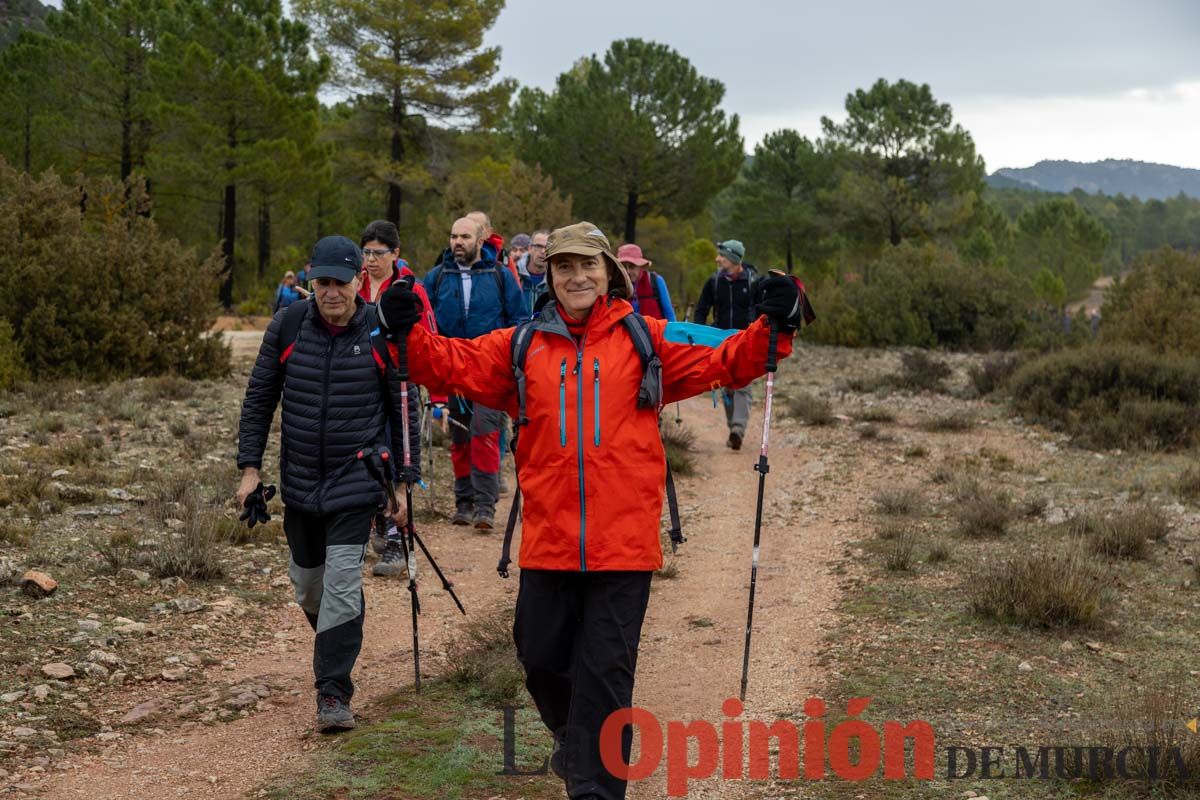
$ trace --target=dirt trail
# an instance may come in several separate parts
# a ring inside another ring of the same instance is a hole
[[[272,613],[277,621],[275,640],[262,644],[262,655],[238,666],[234,672],[210,671],[210,681],[235,684],[253,679],[299,690],[296,694],[278,693],[269,709],[223,725],[162,732],[157,736],[139,737],[107,754],[78,762],[71,773],[47,785],[44,798],[126,799],[152,800],[183,797],[238,798],[276,774],[287,774],[316,743],[309,734],[315,709],[311,689],[311,632],[298,610],[291,607]],[[409,601],[405,585],[398,580],[373,578],[366,575],[367,612],[364,648],[354,675],[356,683],[355,709],[362,721],[372,721],[371,702],[412,681],[411,636]],[[421,528],[428,543],[468,609],[483,609],[500,602],[506,592],[515,592],[516,581],[499,581],[494,570],[499,539],[444,525],[426,525]],[[423,674],[439,672],[437,657],[461,619],[451,600],[427,578],[423,584],[421,628]],[[148,687],[129,703],[147,700]]]
[[[759,386],[744,450],[734,453],[726,448],[724,419],[705,396],[682,404],[684,424],[697,434],[697,475],[679,481],[687,544],[680,550],[676,579],[656,580],[644,629],[635,701],[663,721],[703,719],[720,724],[722,701],[737,694],[740,676],[757,478],[754,468],[761,434],[761,390]],[[276,693],[267,709],[227,724],[162,730],[124,741],[104,753],[77,761],[68,772],[48,781],[43,798],[137,798],[149,800],[184,797],[237,798],[301,764],[318,740],[311,736],[311,633],[294,607],[272,612],[277,634],[262,645],[262,654],[230,671],[208,670],[208,683],[233,684],[253,678],[296,690]],[[796,711],[818,682],[814,653],[836,599],[836,583],[828,568],[838,547],[832,517],[848,498],[830,497],[801,505],[807,481],[825,469],[825,462],[803,448],[808,432],[778,414],[772,440],[749,693],[744,719],[774,720]],[[401,582],[368,577],[365,644],[357,671],[356,711],[369,722],[373,701],[412,681],[408,596]],[[517,581],[500,581],[493,572],[499,539],[442,524],[422,526],[428,541],[454,581],[469,611],[513,602]],[[424,670],[436,674],[443,645],[461,623],[449,598],[434,591],[428,579],[421,629]],[[693,783],[693,797],[747,797],[754,784]],[[630,789],[633,800],[665,796],[663,769],[656,776]],[[143,687],[128,705],[147,700],[154,687]],[[673,407],[664,424],[673,426]]]
[[[683,423],[696,433],[698,474],[684,481],[680,495],[686,542],[677,556],[678,578],[656,581],[643,633],[634,703],[652,712],[661,722],[705,720],[717,726],[723,721],[722,702],[738,695],[742,665],[758,474],[754,469],[761,441],[762,381],[755,388],[755,404],[743,449],[737,453],[725,447],[726,430],[722,413],[704,396],[683,404]],[[823,503],[799,502],[812,497],[806,486],[827,465],[804,448],[808,435],[777,412],[773,419],[769,472],[767,476],[748,691],[743,720],[756,719],[771,722],[797,712],[820,680],[814,654],[832,615],[838,585],[828,569],[839,547]],[[757,798],[761,785],[713,781],[693,782],[688,797]],[[630,788],[631,800],[665,797],[665,770],[661,767],[654,777]],[[674,425],[672,408],[663,424]]]

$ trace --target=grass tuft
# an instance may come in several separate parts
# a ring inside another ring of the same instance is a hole
[[[1096,624],[1101,616],[1110,579],[1103,567],[1089,557],[1081,541],[1074,540],[1051,552],[1023,552],[1001,562],[989,562],[969,577],[965,588],[972,611],[982,617],[1002,622],[1019,624],[1030,628],[1084,627]]]

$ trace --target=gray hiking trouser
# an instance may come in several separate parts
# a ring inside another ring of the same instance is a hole
[[[749,413],[752,397],[751,386],[747,386],[739,389],[730,389],[726,387],[722,389],[722,398],[729,432],[744,436],[749,417]]]
[[[315,633],[313,663],[315,685],[319,694],[336,696],[349,703],[354,691],[351,673],[362,645],[365,612],[362,585],[362,565],[374,510],[370,507],[325,515],[310,514],[285,507],[283,525],[290,551],[289,575],[297,602]]]

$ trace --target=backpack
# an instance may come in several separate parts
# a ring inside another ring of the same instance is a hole
[[[760,277],[757,268],[750,264],[743,262],[743,269],[748,273],[749,289],[752,298],[758,282]],[[718,287],[718,281],[722,273],[718,269],[710,278],[708,282],[712,285],[712,289],[715,294]]]
[[[650,270],[646,270],[649,277],[649,281],[651,288],[651,296],[657,304],[660,310],[665,309],[665,307],[659,285],[658,274]],[[635,286],[635,295],[636,293],[636,284]]]
[[[494,276],[496,281],[498,294],[502,309],[503,309],[505,293],[504,288],[504,279],[501,273],[501,269],[507,272],[507,268],[497,264],[496,267],[483,269],[476,271],[471,269],[472,277],[477,273],[491,272]],[[446,267],[445,262],[438,265],[441,269],[434,281],[433,290],[430,294],[430,303],[436,306],[437,299],[440,295],[440,288],[446,275]]]
[[[645,318],[636,312],[622,317],[621,322],[631,338],[643,368],[642,380],[638,390],[637,408],[661,408],[663,395],[662,378],[662,362],[655,350]],[[518,398],[518,415],[510,448],[515,457],[520,428],[529,422],[526,413],[526,374],[524,369],[534,330],[534,319],[516,327],[511,342],[511,357]],[[666,466],[666,488],[671,524],[669,534],[673,550],[687,539],[682,535],[677,498],[669,462]],[[501,557],[497,570],[501,577],[507,578],[512,538],[520,511],[520,486],[518,482],[505,531]]]
[[[286,308],[280,325],[279,333],[280,363],[285,364],[293,350],[308,308],[314,301],[297,301]],[[376,306],[372,304],[365,304],[366,312],[366,323],[373,355],[386,393],[385,371],[387,365],[392,363],[385,339],[380,333]]]

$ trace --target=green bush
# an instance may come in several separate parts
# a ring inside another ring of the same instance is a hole
[[[861,277],[839,284],[827,282],[812,292],[821,310],[812,334],[821,342],[847,346],[908,346],[974,350],[1011,348],[1022,338],[1025,310],[1021,297],[1027,292],[1022,280],[999,268],[967,266],[961,262],[952,248],[906,244],[886,250],[877,262],[866,266]]]
[[[1016,413],[1070,433],[1081,444],[1087,447],[1165,449],[1184,447],[1194,442],[1200,423],[1200,359],[1178,355],[1163,354],[1147,349],[1125,345],[1087,347],[1045,355],[1021,367],[1010,381],[1011,403]]]
[[[28,380],[28,373],[19,347],[16,341],[15,332],[11,323],[6,319],[0,318],[0,391],[6,391],[12,388],[18,381]]]
[[[1115,283],[1106,295],[1101,326],[1101,335],[1104,342],[1136,345],[1164,353],[1176,352],[1200,357],[1200,254],[1182,252],[1167,247],[1142,257],[1127,277]]]
[[[227,373],[230,352],[220,339],[206,335],[215,313],[216,257],[204,261],[160,233],[150,215],[144,186],[103,180],[87,183],[82,204],[80,187],[49,172],[36,179],[0,162],[0,240],[7,244],[0,252],[0,318],[12,324],[17,348],[29,373],[36,379],[75,377],[103,380],[132,375],[175,373],[194,378]],[[64,272],[46,269],[46,264],[71,264],[77,267]],[[0,376],[3,372],[4,334],[0,332]]]

